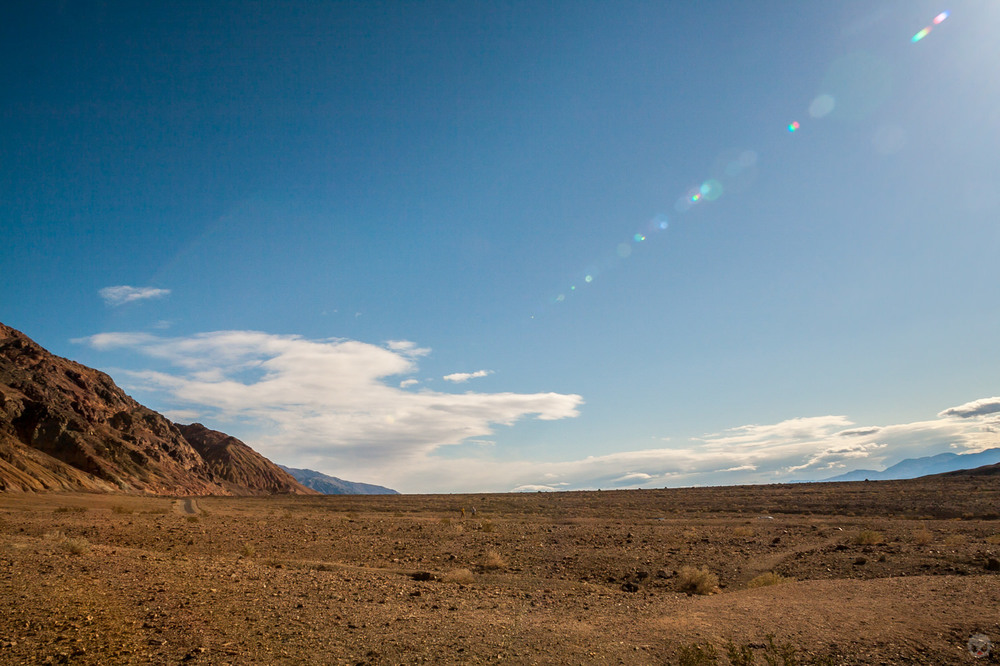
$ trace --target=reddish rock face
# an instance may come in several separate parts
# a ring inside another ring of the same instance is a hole
[[[239,440],[197,424],[182,427],[190,434],[190,441],[180,426],[133,400],[104,373],[51,354],[23,334],[0,323],[0,491],[83,490],[178,495],[250,495],[280,493],[316,494]]]

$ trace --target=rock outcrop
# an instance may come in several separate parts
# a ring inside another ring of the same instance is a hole
[[[189,441],[181,427],[131,398],[104,373],[49,353],[22,333],[0,323],[0,491],[80,490],[178,495],[250,495],[280,493],[316,494],[240,441],[198,425],[186,426],[194,441]]]

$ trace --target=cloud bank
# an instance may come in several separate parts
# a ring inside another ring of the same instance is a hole
[[[580,395],[552,393],[465,393],[401,390],[413,384],[407,379],[388,385],[385,378],[410,374],[417,369],[416,360],[430,352],[411,343],[396,341],[380,346],[344,339],[310,340],[290,335],[275,335],[253,331],[220,331],[183,338],[166,338],[147,333],[104,333],[77,340],[99,350],[128,349],[171,364],[177,370],[169,372],[146,370],[129,372],[130,387],[160,394],[174,412],[215,424],[239,424],[233,435],[254,430],[253,446],[283,462],[310,456],[351,462],[376,461],[378,465],[406,464],[441,447],[491,435],[496,425],[511,425],[530,415],[543,421],[576,417],[583,401]]]
[[[983,398],[943,410],[927,420],[887,425],[859,424],[842,415],[798,417],[771,424],[743,425],[685,440],[663,436],[659,447],[639,449],[608,441],[609,452],[570,460],[517,460],[503,444],[489,437],[498,426],[509,426],[529,418],[553,421],[577,416],[583,401],[580,395],[552,393],[449,393],[418,388],[411,376],[429,350],[408,342],[394,341],[381,346],[343,339],[314,340],[252,331],[223,331],[178,338],[161,337],[148,333],[105,333],[79,340],[98,350],[132,350],[169,366],[169,371],[142,370],[125,373],[127,388],[153,392],[162,399],[164,411],[182,421],[199,420],[240,437],[278,463],[323,471],[344,478],[387,485],[403,492],[484,492],[680,486],[818,480],[857,468],[881,469],[903,459],[950,451],[965,453],[1000,446],[1000,398]]]
[[[171,293],[169,289],[165,289],[149,287],[134,287],[125,285],[104,287],[98,293],[108,306],[119,306],[131,302],[163,297]]]

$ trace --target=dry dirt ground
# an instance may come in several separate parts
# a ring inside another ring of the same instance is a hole
[[[147,664],[406,664],[417,663],[728,664],[907,664],[996,663],[999,649],[977,660],[967,649],[969,638],[980,633],[1000,644],[1000,478],[515,495],[357,496],[180,499],[89,494],[0,494],[0,663]],[[686,567],[705,567],[719,579],[716,592],[704,595],[681,592]],[[784,577],[779,584],[754,587],[750,581],[767,572]]]

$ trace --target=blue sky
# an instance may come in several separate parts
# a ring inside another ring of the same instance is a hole
[[[0,31],[0,226],[0,318],[56,353],[107,371],[137,399],[183,423],[195,420],[240,437],[277,462],[414,492],[677,486],[825,478],[852,468],[880,468],[907,457],[998,446],[1000,303],[1000,76],[1000,1],[984,0],[948,4],[908,1],[822,3],[632,2],[278,3],[23,3],[8,11]]]

